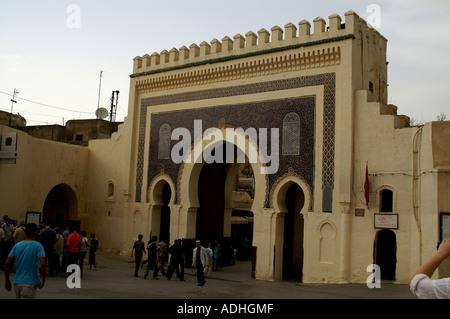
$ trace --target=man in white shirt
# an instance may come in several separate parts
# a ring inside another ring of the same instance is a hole
[[[204,279],[204,271],[206,267],[207,267],[209,263],[209,259],[205,248],[201,246],[201,241],[197,239],[196,244],[196,248],[194,248],[193,255],[192,266],[196,268],[197,272],[197,276],[198,286],[203,286],[206,282]]]
[[[421,299],[450,299],[450,278],[435,279],[431,279],[434,272],[439,266],[443,260],[450,256],[450,239],[444,239],[441,243],[437,252],[424,264],[414,273],[410,281],[410,291],[416,296]]]

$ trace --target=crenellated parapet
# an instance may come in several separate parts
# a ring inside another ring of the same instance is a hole
[[[165,50],[159,53],[155,52],[150,55],[146,54],[142,56],[135,57],[132,77],[157,73],[177,69],[217,62],[227,61],[234,59],[303,47],[307,47],[319,44],[358,38],[362,32],[382,47],[385,47],[386,41],[377,31],[373,29],[353,11],[345,12],[345,22],[336,14],[328,16],[328,26],[326,20],[320,17],[314,19],[312,24],[304,19],[297,24],[289,23],[282,28],[278,26],[271,27],[270,31],[263,28],[256,33],[249,31],[245,35],[237,34],[231,38],[226,36],[220,40],[214,39],[209,42],[203,41],[198,45],[194,43],[188,47],[184,46],[178,49],[173,48],[169,51]],[[305,59],[321,60],[321,52],[312,53],[313,57],[309,56],[298,57]],[[333,52],[333,60],[337,53]],[[327,55],[326,59],[330,59]]]

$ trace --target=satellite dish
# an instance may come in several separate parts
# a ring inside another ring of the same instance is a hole
[[[103,119],[107,117],[108,115],[108,110],[105,108],[100,108],[96,110],[95,114],[98,120],[99,119]]]

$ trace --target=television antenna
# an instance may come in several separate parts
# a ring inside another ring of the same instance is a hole
[[[98,102],[97,111],[98,113],[100,101],[101,82],[102,76],[103,71],[101,69],[100,71],[99,86],[98,98]]]

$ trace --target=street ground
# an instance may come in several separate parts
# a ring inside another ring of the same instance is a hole
[[[161,275],[158,280],[152,279],[151,273],[148,279],[143,278],[145,267],[140,268],[139,277],[134,277],[134,262],[128,257],[121,256],[105,251],[99,251],[97,255],[98,270],[88,270],[85,263],[83,278],[81,280],[81,288],[68,288],[67,283],[67,274],[59,274],[54,277],[47,277],[45,287],[37,292],[37,299],[34,304],[39,304],[39,300],[51,300],[92,299],[115,300],[110,305],[125,301],[144,300],[174,308],[173,312],[181,305],[180,311],[189,311],[189,305],[195,305],[222,302],[260,303],[265,304],[269,302],[281,303],[284,312],[290,307],[313,305],[326,305],[325,300],[329,300],[333,303],[349,304],[343,300],[371,300],[382,299],[387,300],[416,299],[411,293],[407,285],[391,283],[382,283],[381,288],[368,288],[366,284],[301,284],[297,281],[290,281],[274,282],[258,280],[251,278],[251,261],[237,261],[235,265],[224,267],[218,271],[213,273],[204,286],[197,286],[197,279],[192,268],[185,268],[185,282],[180,281],[174,276],[170,281]],[[9,292],[4,289],[4,273],[0,272],[0,304],[7,300],[16,299],[13,291]],[[163,300],[172,300],[168,304]],[[137,303],[132,303],[133,309]],[[10,279],[13,281],[13,272]]]

